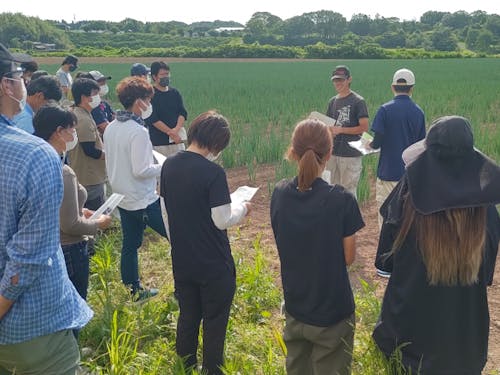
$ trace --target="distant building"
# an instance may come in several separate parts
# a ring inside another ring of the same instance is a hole
[[[32,46],[34,50],[43,51],[55,51],[56,49],[56,45],[53,43],[48,43],[34,42],[33,41]]]
[[[242,27],[220,27],[213,30],[219,33],[225,32],[229,32],[227,33],[242,31],[246,28]]]

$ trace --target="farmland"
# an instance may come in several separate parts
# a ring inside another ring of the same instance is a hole
[[[379,105],[391,98],[390,84],[393,72],[399,68],[406,67],[414,71],[417,81],[413,98],[425,111],[427,123],[442,115],[456,114],[469,118],[474,128],[477,148],[500,163],[500,93],[500,59],[443,60],[327,61],[175,61],[171,63],[172,85],[182,93],[189,116],[188,123],[198,114],[209,109],[217,109],[231,121],[232,137],[230,145],[223,153],[222,161],[234,186],[243,183],[261,185],[260,206],[243,225],[229,231],[238,268],[238,287],[228,331],[227,352],[227,374],[284,374],[284,359],[280,336],[281,329],[279,275],[274,244],[270,239],[266,204],[275,181],[293,173],[293,167],[282,161],[294,124],[314,110],[324,112],[334,90],[329,78],[334,65],[345,63],[351,68],[353,79],[352,89],[366,98],[371,119]],[[92,347],[93,353],[86,359],[89,367],[107,374],[184,374],[175,358],[173,345],[177,307],[172,294],[173,286],[167,242],[151,234],[140,255],[146,284],[161,287],[159,298],[140,306],[132,305],[120,283],[118,270],[119,234],[112,232],[101,238],[98,254],[93,258],[93,271],[89,301],[96,312],[96,317],[82,333],[82,346]],[[379,309],[376,287],[358,281],[357,297],[358,317],[353,369],[355,374],[383,374],[387,366],[375,351],[369,337]],[[499,273],[497,269],[495,291],[490,291],[497,310],[492,312],[492,336],[487,374],[498,374],[500,370],[500,311]],[[364,202],[363,211],[368,227],[377,225],[369,193],[373,188],[373,175],[376,165],[376,155],[364,160],[365,168],[359,196]],[[128,75],[132,61],[113,63],[102,61],[90,63],[83,57],[79,68],[86,71],[96,69],[114,78],[109,83],[111,92],[120,78]],[[354,278],[368,274],[364,269],[370,266],[377,237],[364,233],[367,242],[359,241],[366,252],[351,270]],[[53,73],[57,70],[58,64],[42,64],[41,68]],[[115,108],[120,108],[113,93],[109,97]]]

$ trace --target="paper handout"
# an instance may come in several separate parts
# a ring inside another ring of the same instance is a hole
[[[378,149],[373,149],[368,145],[373,141],[373,137],[369,134],[365,132],[366,133],[363,133],[360,140],[348,142],[350,146],[361,152],[364,155],[380,152],[380,148]]]
[[[337,126],[337,124],[336,120],[322,113],[315,111],[314,111],[310,113],[309,118],[311,118],[319,120],[329,126]]]
[[[101,206],[91,215],[89,219],[96,219],[100,217],[102,215],[108,215],[114,210],[124,197],[124,195],[116,193],[113,193],[105,202],[102,206]]]
[[[240,186],[242,187],[239,187],[230,195],[232,204],[238,203],[242,203],[246,201],[250,201],[255,194],[259,188],[259,187]]]
[[[164,155],[154,150],[152,151],[154,159],[156,160],[157,164],[163,165],[164,161],[165,163],[166,157]]]

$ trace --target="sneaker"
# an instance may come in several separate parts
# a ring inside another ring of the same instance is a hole
[[[132,300],[135,302],[143,301],[152,297],[156,296],[158,293],[158,289],[153,288],[149,289],[146,289],[142,287],[140,287],[136,289],[131,291],[132,296]]]
[[[390,278],[391,276],[391,272],[384,271],[377,268],[376,271],[377,275],[384,278]]]

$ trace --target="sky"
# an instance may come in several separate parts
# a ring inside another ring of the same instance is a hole
[[[444,1],[426,0],[407,1],[395,0],[348,1],[316,0],[182,0],[171,2],[167,0],[147,0],[143,2],[136,0],[86,0],[82,2],[66,2],[59,0],[29,0],[27,1],[2,1],[0,12],[19,12],[28,16],[36,16],[42,19],[73,21],[92,20],[120,21],[126,18],[131,18],[145,22],[170,21],[178,21],[190,24],[194,22],[219,20],[228,21],[234,21],[245,24],[255,12],[268,12],[284,20],[304,13],[322,10],[329,10],[341,13],[348,21],[353,14],[366,14],[373,18],[378,14],[386,18],[391,17],[397,17],[401,20],[419,20],[420,16],[427,11],[436,11],[455,12],[461,10],[471,13],[477,10],[481,10],[490,14],[494,13],[500,15],[500,0],[448,0]]]

